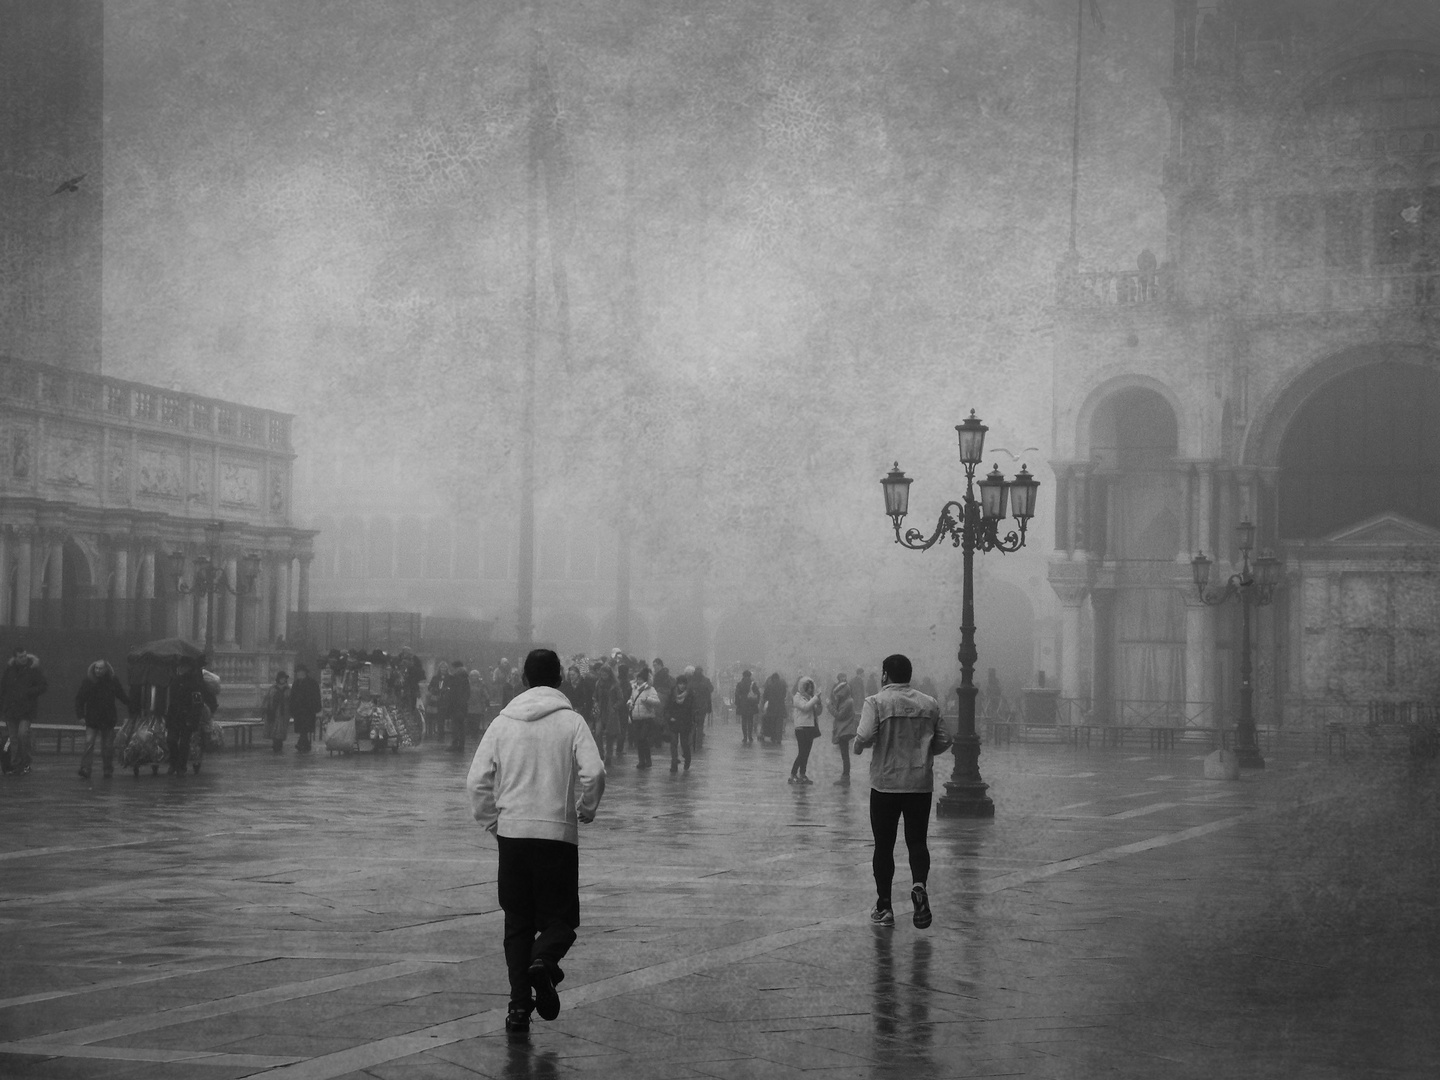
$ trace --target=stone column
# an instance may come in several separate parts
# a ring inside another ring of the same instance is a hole
[[[1214,471],[1211,463],[1203,463],[1197,466],[1196,529],[1195,543],[1197,552],[1211,549],[1212,557],[1220,556],[1211,539],[1214,535]]]
[[[111,630],[123,630],[131,625],[131,605],[129,601],[129,550],[124,542],[114,544],[113,555],[113,583],[110,593],[112,612],[109,622]]]
[[[267,651],[273,642],[274,636],[272,622],[274,578],[274,556],[264,559],[257,582],[256,603],[256,631],[252,648],[259,651]]]
[[[276,607],[274,619],[275,627],[274,638],[289,640],[288,622],[291,594],[291,557],[287,554],[277,565],[275,594],[276,598]]]
[[[1115,698],[1114,676],[1116,661],[1114,610],[1117,590],[1108,588],[1091,590],[1093,655],[1092,688],[1093,710],[1098,722],[1119,722],[1121,718],[1118,714]]]
[[[1081,637],[1082,631],[1081,608],[1088,591],[1086,585],[1066,584],[1053,585],[1062,605],[1060,625],[1060,685],[1061,697],[1072,701],[1082,698],[1081,663]],[[1072,721],[1079,718],[1072,716]]]
[[[1215,700],[1214,672],[1215,668],[1215,609],[1204,604],[1192,588],[1184,593],[1186,634],[1185,667],[1186,708],[1187,723],[1191,726],[1215,727],[1220,719],[1218,704]]]
[[[33,589],[34,536],[31,532],[21,530],[16,535],[16,582],[13,599],[14,625],[18,627],[28,627],[30,623],[30,602]]]
[[[220,644],[227,647],[235,647],[237,640],[237,612],[241,599],[237,594],[229,593],[224,598],[223,617],[218,634]],[[232,588],[238,588],[238,558],[232,555],[225,560],[225,575]]]
[[[0,526],[0,626],[9,625],[12,617],[13,595],[12,597],[10,559],[11,547],[9,529]]]
[[[308,632],[308,621],[307,617],[310,609],[310,567],[314,555],[306,554],[299,557],[297,600],[297,612],[301,617],[301,625],[300,629],[303,634]]]

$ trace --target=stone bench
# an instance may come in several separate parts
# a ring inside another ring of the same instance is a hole
[[[32,738],[37,740],[40,735],[47,737],[54,735],[56,742],[56,754],[61,753],[62,741],[69,738],[71,752],[76,752],[76,738],[84,738],[86,729],[83,725],[75,724],[31,723]]]
[[[232,735],[234,749],[252,747],[255,730],[264,728],[264,721],[259,718],[237,718],[218,720],[214,721],[216,727],[220,729],[222,736],[227,733]]]

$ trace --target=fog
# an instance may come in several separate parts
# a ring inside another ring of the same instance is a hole
[[[774,663],[865,662],[904,646],[941,679],[949,674],[957,632],[959,555],[948,548],[917,557],[895,548],[876,482],[895,459],[914,477],[911,522],[929,531],[943,501],[961,492],[952,426],[976,408],[1008,474],[1025,459],[1044,485],[1030,550],[979,560],[983,672],[988,579],[1000,574],[1047,603],[1050,304],[1055,268],[1067,251],[1077,4],[1060,0],[975,0],[951,3],[585,2],[128,2],[105,4],[104,363],[105,373],[295,412],[299,523],[324,487],[388,493],[443,512],[514,521],[522,510],[525,370],[532,343],[537,387],[534,436],[536,505],[574,531],[606,530],[629,541],[632,579],[698,606],[743,608],[764,623]],[[1168,132],[1161,89],[1168,66],[1169,4],[1109,0],[1084,21],[1078,238],[1086,266],[1131,268],[1140,249],[1165,250],[1160,168]],[[514,609],[478,613],[510,632]]]

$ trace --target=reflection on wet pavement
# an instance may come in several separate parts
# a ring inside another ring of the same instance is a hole
[[[503,1035],[505,992],[492,846],[465,817],[465,764],[428,747],[395,756],[333,758],[246,752],[217,756],[200,776],[78,781],[71,757],[40,756],[33,776],[0,783],[0,1075],[22,1077],[635,1077],[1030,1077],[1428,1076],[1440,1050],[1434,1016],[1439,880],[1435,773],[1393,759],[1330,760],[1295,750],[1235,784],[1202,779],[1198,751],[1137,756],[1036,744],[986,750],[982,765],[999,808],[995,821],[931,821],[933,927],[911,926],[905,853],[897,849],[896,928],[873,927],[866,786],[832,786],[840,765],[817,749],[810,788],[785,784],[792,748],[741,748],[735,727],[719,725],[688,775],[616,767],[597,823],[582,830],[582,929],[568,962],[560,1018],[515,1041]]]

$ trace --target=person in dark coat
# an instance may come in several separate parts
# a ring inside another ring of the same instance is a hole
[[[733,692],[734,707],[742,729],[742,745],[751,745],[754,740],[754,729],[755,719],[759,711],[760,699],[759,684],[754,681],[750,670],[745,669]]]
[[[113,776],[115,732],[117,721],[116,701],[123,703],[129,711],[133,711],[128,695],[108,662],[102,659],[91,664],[80,684],[75,701],[75,715],[86,727],[86,744],[82,753],[78,774],[83,778],[89,779],[96,742],[101,742],[103,777]]]
[[[690,676],[682,674],[675,679],[669,692],[664,701],[664,717],[671,739],[671,773],[677,772],[682,755],[687,773],[691,766],[693,737],[696,720],[696,699],[690,685]]]
[[[41,670],[38,658],[22,645],[16,648],[0,679],[0,716],[7,724],[11,756],[5,771],[25,775],[31,771],[31,724],[37,713],[39,697],[48,689],[48,683]]]
[[[287,737],[292,714],[290,699],[289,674],[282,670],[276,673],[273,684],[267,691],[262,701],[261,712],[264,723],[263,734],[271,741],[274,752],[280,752]]]
[[[652,666],[650,682],[662,699],[666,699],[673,685],[673,677],[661,658],[656,657]]]
[[[783,735],[784,725],[789,713],[789,692],[784,678],[777,672],[773,672],[765,682],[761,697],[762,720],[761,741],[771,740],[776,746],[780,745]]]
[[[830,696],[830,709],[833,720],[832,742],[839,748],[842,764],[842,776],[833,783],[839,785],[848,785],[850,780],[850,746],[858,727],[858,716],[851,690],[851,685],[842,671],[837,677]]]
[[[306,665],[297,664],[295,668],[295,679],[290,692],[290,708],[297,736],[296,752],[309,752],[312,748],[312,737],[316,732],[317,718],[323,706],[319,685],[311,676]]]
[[[179,660],[177,673],[169,685],[165,718],[169,761],[168,773],[172,775],[183,774],[188,764],[191,736],[202,720],[207,708],[213,712],[218,706],[218,699],[202,677],[203,661],[192,657],[183,657]]]
[[[696,665],[690,679],[691,693],[695,700],[695,730],[694,743],[697,750],[702,749],[707,726],[710,722],[713,711],[714,684],[706,676],[702,667]]]
[[[453,661],[442,680],[440,688],[440,706],[442,721],[450,727],[450,751],[458,754],[464,752],[466,715],[470,691],[468,670],[462,661]]]

